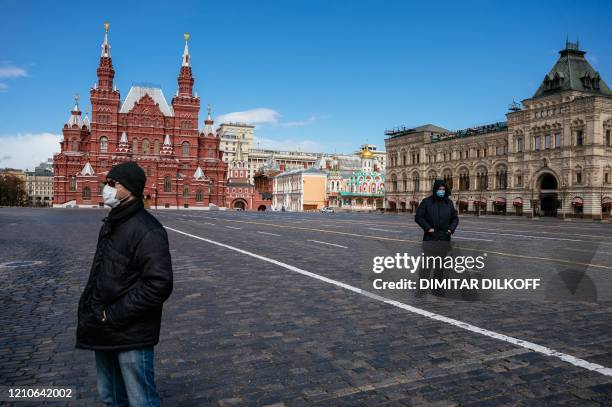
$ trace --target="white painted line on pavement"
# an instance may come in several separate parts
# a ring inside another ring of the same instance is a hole
[[[268,235],[279,236],[280,236],[282,235],[274,233],[268,232],[258,231],[257,233]]]
[[[215,224],[210,222],[203,222],[203,224],[208,225],[216,226],[215,225]]]
[[[231,226],[225,226],[228,228],[233,229],[239,230],[242,228]]]
[[[341,282],[290,265],[276,260],[225,244],[165,226],[166,229],[170,230],[183,235],[247,255],[279,266],[300,274],[343,288],[347,290],[419,315],[435,320],[475,333],[499,340],[549,356],[555,357],[575,366],[599,373],[612,378],[612,368],[610,368],[575,357],[538,344],[522,340],[492,331],[419,308],[393,300]]]
[[[309,239],[308,241],[311,242],[313,242],[321,244],[329,245],[343,248],[347,248],[349,247],[337,244],[325,242],[314,240]]]
[[[582,252],[596,254],[612,254],[612,252],[602,251],[596,249],[594,250],[580,249],[564,247],[560,250],[566,250]]]
[[[493,242],[493,240],[487,239],[474,238],[458,237],[456,236],[452,238],[454,239],[469,240],[484,241],[489,242]]]
[[[385,229],[373,228],[369,228],[369,230],[373,230],[387,232],[392,232],[399,233],[402,231],[394,230]]]
[[[561,238],[551,237],[536,236],[532,235],[512,234],[507,233],[489,232],[480,231],[466,230],[462,230],[463,233],[489,234],[493,235],[508,236],[519,237],[533,239],[557,240],[563,241],[582,242],[592,242],[594,241],[589,241],[574,239]]]

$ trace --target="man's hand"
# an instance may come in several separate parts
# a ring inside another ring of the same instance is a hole
[[[448,231],[447,229],[447,234],[450,235],[453,233],[450,229]]]
[[[434,233],[435,229],[434,231],[434,228],[429,228],[431,229],[428,229],[427,233]]]
[[[105,310],[103,310],[102,313],[102,322],[106,322],[107,320],[107,318]]]

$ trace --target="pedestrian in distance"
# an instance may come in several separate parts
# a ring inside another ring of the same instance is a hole
[[[453,203],[449,198],[451,192],[449,187],[443,179],[435,179],[433,185],[431,195],[422,200],[415,213],[415,221],[423,230],[423,252],[426,257],[431,256],[439,256],[443,258],[448,255],[451,250],[450,243],[452,234],[455,232],[459,222],[458,214],[454,207]],[[432,273],[434,278],[437,282],[443,279],[445,270],[441,267],[422,267],[419,274],[419,279],[428,279]],[[439,289],[432,290],[434,295],[443,296],[443,290]]]

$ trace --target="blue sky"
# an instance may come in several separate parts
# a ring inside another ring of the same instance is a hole
[[[204,107],[211,102],[214,116],[243,112],[255,123],[259,146],[350,153],[366,140],[384,147],[384,130],[398,125],[414,126],[431,122],[451,130],[504,119],[509,103],[530,97],[556,60],[566,38],[578,39],[588,58],[607,83],[612,86],[612,2],[589,1],[511,2],[311,1],[202,1],[64,2],[3,0],[0,6],[4,16],[0,31],[0,166],[33,166],[45,153],[49,157],[71,108],[73,93],[80,93],[82,110],[89,108],[88,91],[95,81],[104,21],[108,18],[116,83],[124,98],[133,82],[150,82],[161,86],[169,102],[176,88],[185,30],[191,33],[190,49],[197,90]]]

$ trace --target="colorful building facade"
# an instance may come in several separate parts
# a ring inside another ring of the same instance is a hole
[[[379,159],[365,144],[358,156],[351,159],[334,157],[331,163],[327,163],[328,168],[327,187],[327,206],[347,210],[380,210],[384,209],[385,179],[383,167]]]

